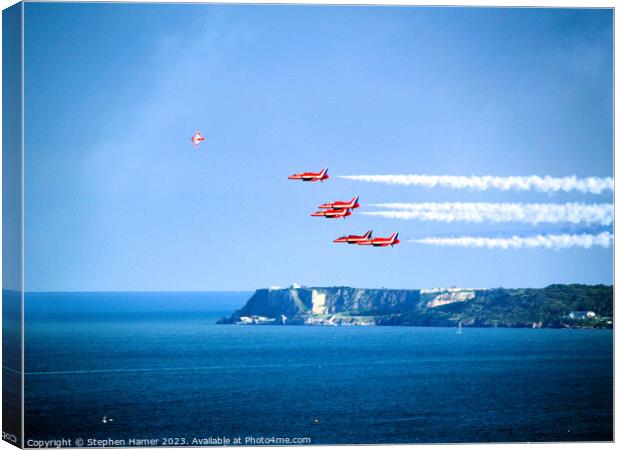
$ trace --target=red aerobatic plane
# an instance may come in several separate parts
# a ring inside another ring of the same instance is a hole
[[[348,209],[328,209],[324,210],[321,210],[311,214],[311,216],[315,217],[336,218],[344,218],[351,215],[351,211]]]
[[[206,139],[201,135],[200,131],[196,131],[198,132],[196,134],[192,136],[191,141],[194,144],[195,148],[198,148],[200,143]]]
[[[328,168],[324,168],[324,169],[317,173],[311,172],[306,172],[294,174],[288,177],[289,180],[299,180],[311,182],[321,181],[321,182],[329,178],[327,174]]]
[[[342,201],[335,201],[323,204],[318,207],[321,209],[354,209],[360,206],[358,202],[360,196],[355,196],[352,200],[348,202]]]
[[[372,235],[372,230],[368,230],[363,236],[355,235],[350,235],[342,236],[334,240],[335,241],[332,242],[337,243],[358,244],[363,241],[366,241],[370,239]]]
[[[373,238],[358,242],[358,245],[371,245],[377,247],[384,247],[396,245],[400,243],[398,236],[398,232],[392,234],[389,238]]]

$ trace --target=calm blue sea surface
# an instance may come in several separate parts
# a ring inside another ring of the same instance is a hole
[[[26,363],[25,389],[26,439],[74,438],[160,438],[255,437],[310,437],[314,443],[461,442],[612,440],[612,331],[604,330],[464,329],[460,336],[450,328],[249,326],[215,325],[214,321],[242,305],[251,293],[161,294],[97,294],[29,294],[26,298]],[[113,418],[113,422],[103,423],[102,417]]]

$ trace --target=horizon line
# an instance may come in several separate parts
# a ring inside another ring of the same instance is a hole
[[[453,285],[449,286],[417,287],[398,288],[382,287],[357,287],[344,285],[316,286],[305,285],[280,287],[262,287],[246,290],[224,290],[220,289],[216,290],[24,290],[23,294],[169,294],[232,293],[249,293],[265,289],[295,289],[304,288],[308,289],[313,288],[344,288],[363,289],[386,290],[407,290],[450,289],[479,290],[502,289],[541,289],[555,285],[614,286],[614,281],[608,283],[602,282],[594,283],[572,282],[555,282],[536,287],[530,286],[517,286],[473,287]],[[6,291],[18,293],[23,291],[3,287],[2,292]]]

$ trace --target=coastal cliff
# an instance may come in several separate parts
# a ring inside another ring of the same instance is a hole
[[[234,323],[241,322],[244,317],[248,318],[257,317],[272,319],[271,322],[288,324],[319,323],[323,321],[352,322],[366,322],[370,320],[352,319],[356,317],[371,318],[377,316],[403,313],[417,308],[420,304],[420,290],[359,289],[348,287],[301,287],[299,288],[273,289],[258,289],[243,308],[235,312],[231,318],[221,322]]]
[[[301,287],[258,289],[245,305],[231,316],[217,322],[224,324],[338,325],[363,325],[452,326],[497,327],[556,327],[611,328],[613,321],[613,287],[602,285],[553,285],[539,289],[468,289],[452,288],[419,290],[363,289],[347,287]]]

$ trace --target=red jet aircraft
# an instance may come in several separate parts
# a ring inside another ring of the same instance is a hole
[[[324,168],[323,170],[317,173],[311,172],[306,172],[294,174],[288,177],[289,180],[300,180],[310,182],[323,181],[329,178],[327,174],[328,168]]]
[[[336,218],[345,218],[351,215],[351,211],[348,209],[328,209],[324,210],[321,210],[311,214],[311,216],[315,217]]]
[[[366,241],[370,239],[372,235],[372,230],[368,230],[363,236],[355,235],[350,235],[342,236],[334,240],[335,241],[332,242],[337,243],[358,244],[363,241]]]
[[[358,202],[360,196],[355,196],[352,200],[348,202],[340,201],[335,201],[323,204],[318,207],[321,209],[354,209],[360,206]]]
[[[399,244],[400,242],[398,239],[398,232],[392,234],[389,238],[373,238],[358,242],[358,245],[371,245],[377,247],[382,247],[393,246]]]
[[[198,130],[196,134],[192,136],[191,140],[195,147],[196,148],[198,148],[201,142],[205,140],[205,139],[201,134]]]

